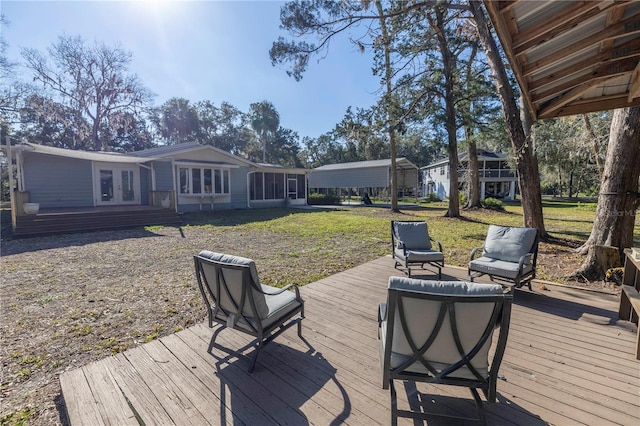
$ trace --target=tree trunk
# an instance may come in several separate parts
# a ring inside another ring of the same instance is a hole
[[[490,32],[485,15],[480,1],[470,1],[470,7],[477,25],[479,37],[485,51],[502,105],[506,125],[510,138],[516,161],[521,194],[524,219],[524,225],[528,227],[537,228],[540,238],[544,240],[548,238],[544,223],[542,209],[542,201],[540,187],[540,178],[537,160],[531,136],[523,124],[519,109],[505,69],[505,65],[501,57],[495,40]],[[529,114],[525,114],[524,119],[530,120]]]
[[[598,140],[596,136],[587,114],[583,114],[582,116],[585,124],[585,128],[587,131],[589,138],[593,141],[591,146],[596,164],[598,170],[599,178],[602,179],[603,171],[604,168],[601,162],[599,151]]]
[[[594,223],[590,236],[585,244],[578,251],[588,255],[575,275],[591,280],[601,280],[606,272],[599,263],[596,254],[595,246],[608,246],[617,247],[621,259],[623,248],[632,246],[635,214],[640,202],[638,191],[638,180],[640,176],[640,107],[627,108],[615,110],[612,120],[608,146]]]
[[[469,187],[469,198],[466,208],[478,208],[482,207],[480,198],[479,171],[479,165],[477,153],[477,146],[475,140],[469,139],[468,161],[469,161],[468,181]]]
[[[444,12],[442,8],[438,6],[435,8],[436,18],[436,25],[434,29],[436,33],[439,44],[442,57],[445,82],[445,105],[446,119],[445,126],[447,131],[449,166],[449,199],[448,210],[444,216],[459,218],[460,214],[458,179],[458,170],[459,166],[457,144],[457,132],[455,102],[454,85],[454,71],[457,65],[454,56],[451,51],[445,32]]]
[[[574,174],[573,170],[569,173],[568,192],[568,197],[571,198],[573,197],[573,188],[574,182],[573,184],[574,178]]]
[[[559,165],[557,169],[558,179],[558,184],[557,188],[558,196],[561,197],[563,196],[563,190],[562,192],[563,184],[561,167]]]
[[[392,93],[392,74],[389,41],[389,37],[381,1],[377,0],[376,7],[380,17],[380,24],[383,41],[385,64],[385,78],[387,101],[387,108],[388,130],[390,142],[391,170],[391,210],[399,213],[398,202],[397,169],[396,168],[396,148],[395,119],[394,115],[395,109],[392,104],[393,100],[391,97]]]

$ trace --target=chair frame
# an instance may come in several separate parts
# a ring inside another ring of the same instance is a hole
[[[509,329],[513,292],[508,287],[503,294],[485,295],[449,295],[419,292],[403,289],[389,289],[387,305],[381,303],[378,314],[378,338],[381,339],[381,325],[383,320],[387,318],[387,331],[382,362],[383,374],[383,389],[390,388],[391,402],[391,424],[396,426],[398,417],[426,420],[431,416],[445,417],[480,421],[486,424],[486,415],[478,390],[480,388],[488,402],[495,403],[496,399],[498,373],[505,351]],[[476,406],[477,418],[399,410],[397,406],[397,396],[393,380],[421,382],[469,387]],[[493,312],[484,332],[479,340],[469,352],[465,353],[461,344],[455,310],[455,303],[478,303],[494,303]],[[407,297],[441,302],[438,318],[434,328],[424,343],[417,343],[410,337],[402,300]],[[435,340],[442,327],[447,313],[457,348],[461,359],[439,373],[423,356]],[[390,363],[396,310],[397,309],[405,336],[413,352],[413,356],[403,364],[392,370]],[[489,377],[484,379],[469,362],[492,336],[497,325],[500,329],[495,351],[489,367]],[[476,380],[449,376],[462,367],[466,367],[475,375]],[[431,375],[403,371],[418,361],[431,373]]]
[[[536,277],[536,268],[538,252],[539,238],[538,232],[536,230],[536,236],[533,244],[529,252],[520,257],[518,264],[518,272],[516,278],[511,278],[494,273],[490,274],[482,271],[473,270],[471,264],[477,253],[481,253],[484,248],[484,244],[480,247],[474,248],[471,252],[468,267],[468,273],[470,281],[474,283],[474,279],[488,274],[491,281],[498,281],[503,283],[512,284],[517,288],[527,285],[530,291],[532,291],[532,287],[531,283]],[[528,258],[531,259],[532,268],[529,272],[523,273],[525,263]]]
[[[297,334],[302,340],[302,319],[304,319],[304,301],[301,297],[298,286],[293,284],[284,287],[275,292],[265,292],[262,287],[254,282],[248,265],[238,265],[220,262],[195,255],[194,261],[198,286],[207,308],[209,328],[213,328],[216,322],[228,328],[232,314],[238,316],[232,328],[256,337],[256,349],[250,361],[248,372],[252,373],[261,349],[289,328],[297,324]],[[295,291],[296,299],[300,304],[282,315],[280,319],[266,328],[262,324],[262,320],[256,317],[249,317],[243,314],[245,306],[248,302],[253,313],[257,312],[256,306],[251,289],[258,291],[267,297],[280,294],[290,289]],[[236,304],[232,299],[228,284],[224,278],[223,269],[241,270],[242,274],[242,294],[240,302]],[[208,264],[214,267],[219,284],[215,293],[208,281],[203,269],[203,264]],[[224,291],[234,307],[235,312],[230,312],[219,306],[217,302],[220,298],[222,290]]]
[[[399,270],[398,266],[403,266],[406,270],[407,276],[411,279],[411,265],[420,265],[421,269],[425,270],[424,265],[428,264],[436,268],[438,272],[438,279],[442,279],[442,268],[444,268],[444,255],[442,261],[409,261],[407,255],[407,250],[401,240],[399,240],[395,234],[394,225],[396,223],[424,223],[424,221],[391,221],[391,230],[392,256],[395,263],[394,268]],[[395,252],[396,246],[396,240],[400,243],[403,251],[404,259],[398,258]],[[433,243],[437,244],[438,248],[437,252],[443,253],[442,248],[442,244],[428,235],[429,240]]]

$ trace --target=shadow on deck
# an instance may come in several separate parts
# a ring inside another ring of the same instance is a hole
[[[67,412],[72,425],[129,424],[203,424],[378,425],[390,424],[390,395],[381,388],[377,335],[377,304],[385,300],[388,277],[399,274],[388,256],[304,286],[301,291],[306,303],[302,342],[293,330],[289,330],[262,351],[253,374],[247,374],[248,358],[253,349],[247,336],[232,330],[209,329],[202,324],[63,374],[60,379]],[[501,371],[506,379],[498,382],[498,403],[486,404],[488,424],[590,424],[640,424],[640,363],[634,359],[635,325],[617,319],[617,295],[546,285],[548,291],[516,291],[509,338]],[[401,406],[459,415],[473,415],[474,405],[467,389],[408,383],[398,391]],[[442,279],[466,279],[466,270],[446,267]],[[434,418],[429,424],[456,424]]]

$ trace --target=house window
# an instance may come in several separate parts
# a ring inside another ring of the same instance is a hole
[[[190,194],[189,177],[190,172],[188,168],[180,168],[179,170],[180,192],[182,194]]]
[[[298,199],[302,199],[306,198],[306,182],[305,175],[297,175],[297,197]]]
[[[266,200],[285,199],[285,179],[286,175],[282,173],[269,173],[255,172],[250,180],[250,194],[251,200]]]
[[[445,175],[445,168],[446,167],[442,166],[440,168],[440,175]]]
[[[230,183],[229,182],[229,170],[206,168],[194,168],[184,167],[179,169],[180,194],[229,194]]]
[[[202,192],[202,174],[201,169],[197,168],[193,168],[195,169],[192,169],[192,192],[195,194],[201,194]]]
[[[204,175],[204,193],[211,194],[213,189],[212,182],[212,169],[204,169],[203,173]]]

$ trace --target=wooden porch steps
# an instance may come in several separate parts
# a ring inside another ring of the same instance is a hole
[[[44,212],[34,215],[25,215],[17,217],[14,237],[28,237],[103,230],[119,229],[155,225],[176,225],[181,223],[181,219],[177,212],[167,209],[148,207],[150,208],[109,210],[75,211],[53,212]]]

